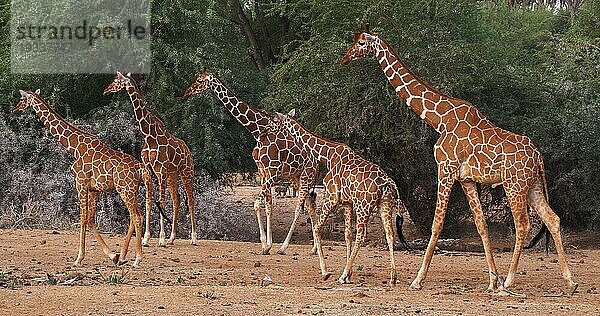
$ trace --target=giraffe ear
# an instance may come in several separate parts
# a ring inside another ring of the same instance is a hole
[[[290,110],[287,115],[287,116],[292,117],[296,116],[295,115],[295,109]]]
[[[118,77],[122,80],[126,80],[129,79],[122,74],[123,73],[117,72],[117,73]]]
[[[126,76],[129,77],[131,77],[131,72],[128,72]]]
[[[367,23],[365,25],[365,33],[370,33],[370,25],[371,24]]]
[[[35,92],[35,94],[40,95],[40,89],[37,89]]]

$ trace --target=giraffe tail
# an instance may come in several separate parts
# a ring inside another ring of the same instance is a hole
[[[398,188],[394,181],[388,177],[388,187],[392,190],[392,194],[395,195],[394,204],[394,208],[396,215],[395,221],[396,229],[401,247],[408,250],[413,248],[408,244],[402,231],[402,227],[404,220],[405,215],[408,219],[408,220],[412,222],[408,210],[403,202],[400,197]]]
[[[152,168],[147,168],[141,164],[139,169],[141,173],[142,178],[146,185],[146,190],[151,190],[152,192],[148,195],[150,198],[154,196],[154,187],[152,183],[152,175],[156,176],[153,171]],[[157,201],[153,199],[155,204],[163,218],[165,219],[169,222],[171,222],[171,218],[167,216],[161,204]],[[148,213],[151,210],[147,210]]]
[[[542,222],[542,226],[539,231],[523,249],[531,249],[539,243],[544,236],[545,238],[545,250],[547,255],[549,252],[549,243],[550,233],[546,225]],[[549,205],[549,197],[547,185],[547,181],[544,164],[543,160],[540,156],[539,166],[539,170],[540,180],[543,185],[545,198]]]

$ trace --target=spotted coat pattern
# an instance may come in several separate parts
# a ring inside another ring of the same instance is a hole
[[[39,90],[35,92],[21,90],[22,97],[12,111],[13,115],[30,107],[34,110],[40,120],[56,140],[74,156],[75,160],[71,168],[76,184],[80,208],[80,238],[78,255],[74,265],[78,266],[85,257],[85,246],[86,230],[88,226],[96,238],[102,250],[116,264],[123,264],[127,253],[134,227],[136,232],[136,258],[133,266],[138,266],[142,257],[141,232],[141,226],[142,214],[137,202],[137,196],[139,184],[143,177],[149,177],[149,175],[135,158],[127,154],[112,149],[100,141],[97,136],[79,129],[66,121],[44,102],[40,95]],[[100,192],[116,190],[125,204],[130,214],[130,223],[128,231],[122,244],[120,254],[111,252],[97,229],[95,221],[96,206]]]
[[[497,127],[482,115],[477,108],[465,101],[442,94],[429,86],[413,74],[397,56],[391,47],[377,34],[369,32],[368,28],[362,33],[356,33],[354,42],[342,60],[342,64],[347,64],[352,60],[371,55],[376,57],[384,73],[400,98],[404,99],[408,106],[440,134],[439,138],[434,147],[434,154],[438,169],[438,184],[437,201],[431,236],[422,264],[417,276],[410,286],[414,289],[420,289],[430,264],[435,246],[442,228],[451,189],[456,180],[460,183],[468,199],[476,225],[484,246],[490,281],[488,291],[503,290],[512,285],[525,238],[531,228],[527,212],[528,205],[537,212],[551,233],[555,242],[563,277],[572,293],[577,288],[577,283],[573,282],[562,244],[560,232],[560,220],[548,204],[545,172],[542,156],[528,137],[516,134]],[[509,271],[505,282],[498,282],[498,275],[488,237],[488,232],[475,183],[489,184],[493,186],[503,185],[512,211],[516,232],[515,247]]]
[[[204,69],[186,91],[184,97],[189,97],[195,94],[199,94],[208,89],[214,92],[223,105],[252,135],[257,141],[252,153],[253,159],[257,167],[261,185],[261,190],[254,205],[259,227],[263,254],[268,254],[272,246],[271,224],[272,220],[272,197],[271,188],[277,179],[287,179],[293,184],[298,192],[298,199],[296,204],[294,218],[286,238],[277,253],[284,255],[288,247],[299,216],[305,206],[313,223],[317,222],[313,203],[309,196],[309,190],[314,184],[318,168],[318,162],[304,152],[287,131],[272,129],[272,119],[265,111],[251,107],[240,99],[229,89],[224,85],[220,79],[209,71]],[[262,204],[264,205],[266,220],[266,233],[261,217]]]
[[[144,138],[141,153],[142,162],[147,169],[152,171],[157,178],[159,195],[158,199],[163,209],[166,209],[166,190],[168,186],[173,208],[173,215],[171,233],[169,239],[165,241],[165,234],[162,213],[160,219],[160,225],[159,246],[165,246],[172,243],[176,237],[177,223],[181,201],[178,189],[178,183],[180,178],[187,200],[187,205],[190,213],[191,231],[191,244],[196,246],[197,240],[193,193],[194,173],[193,157],[190,150],[185,142],[171,134],[160,119],[146,108],[145,102],[140,95],[133,79],[118,72],[112,82],[104,91],[104,95],[111,93],[116,93],[122,90],[126,91],[129,96],[133,106],[135,116],[142,134]],[[150,208],[147,208],[146,217],[146,224],[143,244],[147,246],[150,236]],[[147,203],[151,205],[151,195],[147,195]]]
[[[389,250],[391,266],[390,285],[394,285],[396,281],[396,274],[393,249],[393,236],[392,219],[393,215],[400,207],[403,214],[407,214],[406,209],[400,199],[396,185],[392,179],[377,165],[364,159],[355,153],[351,148],[344,144],[330,141],[312,134],[292,118],[294,111],[287,114],[277,113],[274,119],[279,126],[289,131],[295,138],[297,143],[301,143],[307,151],[322,163],[326,164],[328,171],[323,180],[325,194],[319,219],[313,229],[313,236],[315,240],[320,261],[320,267],[323,279],[327,279],[331,274],[327,270],[321,244],[321,229],[328,216],[340,206],[344,207],[346,227],[345,233],[347,252],[347,259],[345,269],[337,281],[342,284],[350,282],[353,263],[366,237],[367,225],[372,214],[378,211],[383,224]],[[352,210],[356,215],[356,237],[353,245],[351,240],[352,234],[351,220]]]

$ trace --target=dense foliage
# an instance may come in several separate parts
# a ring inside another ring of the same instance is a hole
[[[286,111],[296,107],[298,119],[321,136],[347,143],[363,156],[381,165],[397,182],[413,217],[423,232],[427,232],[434,209],[436,193],[436,168],[431,150],[437,135],[397,97],[373,58],[342,65],[338,62],[351,44],[353,32],[361,30],[365,22],[370,22],[371,29],[381,34],[418,76],[445,93],[470,101],[498,126],[532,138],[545,157],[551,203],[566,227],[594,229],[600,224],[600,203],[597,198],[600,176],[600,0],[587,0],[575,11],[542,7],[508,6],[503,1],[435,0],[399,1],[381,0],[325,1],[303,0],[217,0],[187,1],[152,1],[152,72],[137,77],[150,108],[162,117],[172,133],[187,141],[194,155],[196,167],[217,177],[227,173],[254,171],[250,153],[254,144],[250,135],[228,114],[210,91],[188,101],[181,100],[183,92],[202,67],[208,67],[249,104],[273,111]],[[40,190],[29,177],[64,177],[68,182],[68,159],[28,112],[17,119],[9,117],[10,108],[17,102],[19,88],[39,88],[60,114],[89,124],[115,147],[139,157],[139,136],[116,123],[129,121],[133,113],[124,94],[109,99],[100,95],[110,80],[111,75],[15,75],[10,72],[9,6],[4,4],[0,6],[0,152],[0,214],[8,212],[7,203],[28,185]],[[463,195],[457,187],[452,197],[445,234],[461,234],[460,226],[471,216]],[[512,220],[500,190],[483,187],[481,193],[486,207],[503,212],[488,212],[491,220],[510,227]],[[75,201],[69,184],[45,189],[60,192],[59,200],[71,206]]]

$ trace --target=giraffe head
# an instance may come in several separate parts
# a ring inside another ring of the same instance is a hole
[[[196,94],[200,94],[207,89],[208,85],[214,78],[213,74],[205,68],[197,75],[195,80],[188,88],[185,92],[183,98],[186,99]]]
[[[340,62],[344,65],[347,65],[350,61],[365,57],[376,53],[375,44],[378,38],[376,34],[370,32],[369,28],[369,24],[365,24],[365,31],[361,33],[356,32],[353,44]]]
[[[131,73],[126,74],[128,75],[123,75],[122,73],[118,72],[117,73],[110,85],[104,90],[103,95],[107,95],[111,93],[116,93],[120,91],[125,89],[128,84],[129,86],[131,79]]]
[[[12,110],[11,112],[14,116],[15,115],[23,111],[33,104],[33,102],[36,97],[40,98],[40,89],[37,89],[34,93],[30,90],[19,90],[20,94],[21,94],[21,98],[17,104]]]
[[[271,127],[272,130],[290,129],[292,122],[292,119],[295,115],[295,109],[291,109],[287,114],[279,113],[281,112],[276,112],[276,113],[271,121],[272,126]]]

